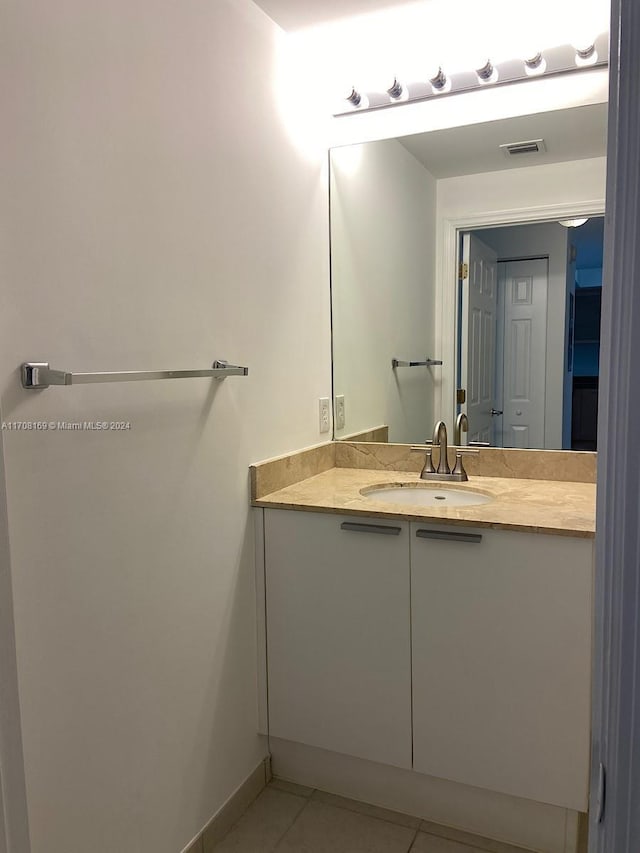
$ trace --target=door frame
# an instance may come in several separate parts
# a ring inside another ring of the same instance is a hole
[[[434,409],[445,422],[455,423],[456,413],[455,392],[456,388],[457,358],[456,334],[451,335],[451,328],[458,329],[460,320],[457,295],[458,273],[460,258],[459,240],[462,232],[492,227],[541,223],[578,216],[603,216],[605,212],[605,198],[601,198],[576,202],[487,210],[480,213],[464,213],[454,218],[442,218],[437,222],[436,236],[435,313],[435,349],[443,363],[441,368],[440,381],[434,385]]]
[[[601,349],[601,376],[598,433],[594,673],[589,853],[630,853],[640,848],[640,815],[637,804],[640,793],[640,739],[636,733],[640,709],[640,532],[637,509],[640,486],[640,449],[634,429],[640,415],[635,355],[640,313],[640,294],[634,284],[640,274],[640,191],[640,176],[637,91],[640,78],[640,63],[635,36],[640,26],[640,4],[631,0],[612,0],[607,184],[608,212],[605,222],[605,244]],[[603,819],[599,822],[601,763],[606,772]]]

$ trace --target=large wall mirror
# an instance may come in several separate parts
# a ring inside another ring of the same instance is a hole
[[[419,444],[430,438],[435,420],[443,418],[451,428],[458,412],[465,411],[470,423],[465,440],[506,447],[595,450],[598,382],[599,321],[602,261],[607,105],[603,103],[332,149],[330,157],[334,437]]]

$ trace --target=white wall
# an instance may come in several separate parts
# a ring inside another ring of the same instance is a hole
[[[606,158],[601,157],[537,166],[449,178],[438,181],[438,217],[452,219],[465,215],[483,214],[487,212],[570,203],[580,203],[605,197]]]
[[[415,442],[430,435],[433,427],[433,370],[425,367],[391,369],[391,358],[424,361],[426,357],[434,357],[434,313],[435,179],[398,141],[389,140],[332,150],[331,199],[334,392],[345,396],[346,421],[344,430],[336,431],[336,437],[353,434],[383,424],[388,424],[390,442]]]
[[[129,421],[132,429],[122,432],[5,431],[9,535],[26,784],[33,853],[178,853],[267,752],[256,732],[255,613],[247,467],[252,461],[318,441],[317,397],[330,395],[326,158],[298,150],[281,119],[282,97],[274,88],[280,72],[280,32],[249,0],[125,2],[23,0],[4,4],[0,38],[3,128],[0,377],[3,421]],[[49,360],[53,366],[77,371],[201,367],[222,356],[250,366],[248,378],[72,387],[28,393],[20,389],[17,368],[23,360]]]
[[[568,304],[567,276],[568,254],[568,229],[557,223],[546,223],[478,231],[478,236],[496,251],[500,260],[549,256],[547,304],[545,410],[544,448],[549,449],[562,449],[565,406],[571,407],[571,394],[565,400],[565,382],[568,371],[566,339]]]
[[[12,588],[5,480],[4,451],[4,432],[0,436],[0,681],[1,689],[0,712],[0,853],[21,853],[29,850],[29,841],[20,716],[17,685],[17,672]]]

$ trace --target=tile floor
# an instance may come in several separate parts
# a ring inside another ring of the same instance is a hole
[[[499,843],[400,814],[276,779],[261,793],[222,841],[208,849],[205,842],[205,853],[311,853],[421,853],[526,853],[520,848]]]

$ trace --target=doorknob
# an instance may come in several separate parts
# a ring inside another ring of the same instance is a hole
[[[491,416],[500,416],[504,413],[503,412],[502,410],[497,410],[493,408],[492,408],[490,412]]]

